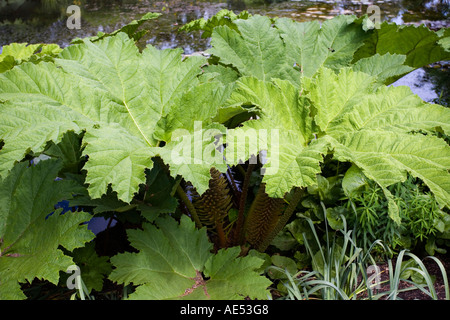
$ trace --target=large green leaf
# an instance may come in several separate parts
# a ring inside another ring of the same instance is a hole
[[[70,251],[81,246],[95,236],[87,229],[87,225],[79,225],[91,218],[90,214],[82,212],[67,212],[61,216],[53,207],[58,201],[71,198],[73,194],[79,187],[71,181],[61,180],[56,182],[57,175],[62,166],[59,160],[41,161],[35,166],[29,168],[26,162],[16,165],[8,176],[0,182],[0,299],[20,299],[25,297],[20,288],[19,282],[31,281],[35,278],[44,279],[57,285],[59,278],[59,271],[66,271],[69,266],[74,264],[71,257],[65,255],[58,247],[61,246]],[[52,211],[55,211],[52,215],[48,216]]]
[[[326,68],[321,68],[311,84],[309,79],[305,79],[304,83],[307,90],[309,98],[314,102],[314,107],[316,115],[314,119],[322,132],[327,132],[330,124],[335,118],[342,114],[346,114],[369,91],[376,79],[363,72],[352,72],[349,68],[342,69],[338,75],[330,69]]]
[[[442,106],[425,103],[406,87],[382,87],[370,86],[371,78],[364,73],[354,72],[349,69],[342,69],[338,75],[326,70],[320,71],[312,81],[305,81],[305,88],[313,105],[317,110],[315,119],[325,133],[324,137],[333,145],[336,158],[343,161],[351,161],[361,168],[366,176],[374,180],[384,188],[393,183],[406,180],[406,172],[422,179],[436,196],[441,205],[450,206],[450,148],[445,141],[433,136],[433,132],[441,130],[449,132],[450,111]],[[340,88],[335,90],[331,100],[323,97],[326,92],[335,88]],[[352,84],[351,88],[357,88],[358,81],[364,81],[357,91],[345,90]],[[391,217],[396,214],[391,210]]]
[[[235,299],[243,299],[247,296],[251,298],[265,299],[270,281],[256,272],[264,260],[254,257],[238,257],[241,248],[222,249],[216,254],[211,253],[212,245],[208,240],[205,228],[199,230],[195,228],[195,224],[186,216],[182,216],[179,224],[172,218],[167,216],[156,220],[156,226],[149,224],[144,225],[143,230],[128,230],[128,238],[132,246],[140,251],[136,253],[128,253],[120,254],[111,258],[112,263],[116,267],[109,277],[112,281],[128,284],[132,283],[138,286],[135,293],[130,296],[131,299]]]
[[[139,184],[145,182],[145,169],[153,167],[152,156],[171,153],[159,147],[162,141],[170,143],[172,132],[181,127],[193,131],[195,121],[210,121],[219,106],[229,93],[219,82],[201,84],[198,78],[202,71],[200,67],[205,63],[205,58],[197,57],[182,59],[181,50],[158,50],[150,46],[140,53],[134,42],[123,33],[118,33],[95,42],[85,40],[80,44],[70,46],[62,51],[56,63],[24,64],[1,75],[0,102],[0,136],[4,143],[0,156],[0,175],[6,175],[16,161],[20,161],[27,152],[41,153],[48,141],[58,142],[66,131],[73,130],[76,134],[85,131],[83,141],[85,146],[83,155],[90,157],[84,167],[87,172],[86,181],[89,185],[89,193],[92,198],[99,198],[106,193],[110,184],[120,200],[129,202],[138,190]],[[199,190],[208,188],[209,163],[200,166],[189,163],[176,171],[189,180],[193,171],[201,171],[206,178],[200,180]],[[171,159],[166,156],[165,160],[170,163]],[[201,106],[196,103],[201,100]]]
[[[245,122],[242,127],[227,131],[225,155],[229,163],[236,163],[247,160],[252,155],[256,156],[262,150],[266,151],[266,163],[263,167],[265,171],[263,180],[266,184],[266,191],[270,196],[282,197],[295,186],[304,187],[314,183],[316,174],[320,172],[320,163],[323,154],[327,152],[327,144],[315,140],[311,143],[317,130],[310,116],[310,102],[302,95],[301,90],[297,88],[289,81],[276,79],[272,83],[245,76],[239,80],[236,89],[231,96],[229,102],[235,104],[239,102],[243,104],[250,103],[257,106],[259,119]]]
[[[229,101],[230,105],[251,104],[256,106],[259,118],[245,122],[243,126],[227,133],[227,144],[232,138],[247,136],[247,141],[242,139],[234,145],[234,149],[247,152],[241,160],[247,159],[263,150],[267,150],[267,163],[262,167],[268,170],[263,178],[268,194],[275,197],[282,197],[295,186],[302,187],[313,184],[320,169],[321,156],[332,150],[337,160],[351,162],[363,170],[364,174],[378,183],[383,189],[388,199],[393,199],[386,187],[394,183],[405,180],[407,172],[423,180],[434,194],[442,206],[450,206],[450,148],[444,140],[434,136],[437,131],[450,131],[450,111],[442,106],[425,103],[406,87],[392,87],[380,86],[375,77],[362,72],[356,72],[349,68],[343,68],[337,75],[332,69],[320,68],[313,78],[304,78],[301,88],[295,88],[289,81],[274,80],[270,83],[252,78],[241,78]],[[278,130],[278,139],[269,140],[263,129]],[[390,215],[394,220],[399,221],[398,211],[391,200]],[[232,159],[225,150],[227,158]]]

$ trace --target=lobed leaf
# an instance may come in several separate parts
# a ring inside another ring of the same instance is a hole
[[[405,181],[407,172],[423,180],[433,192],[442,206],[448,206],[450,198],[449,147],[444,140],[438,138],[432,135],[440,129],[447,133],[450,114],[445,107],[425,103],[406,87],[372,87],[369,80],[359,86],[359,90],[352,91],[357,84],[358,77],[366,77],[370,80],[368,75],[343,69],[335,76],[329,71],[320,71],[313,81],[305,82],[309,97],[317,110],[316,120],[326,132],[326,138],[334,148],[334,155],[339,160],[352,162],[362,169],[365,175],[378,183],[389,197],[386,187],[396,182]],[[327,100],[325,89],[332,90],[335,88],[341,88],[333,92],[331,103]],[[391,207],[391,216],[398,220],[395,207]],[[343,87],[353,83],[349,92]]]
[[[26,162],[18,164],[4,180],[0,181],[0,299],[21,299],[26,298],[20,289],[19,283],[27,281],[31,282],[34,278],[45,279],[55,284],[59,283],[59,271],[66,271],[69,266],[74,264],[71,258],[63,253],[58,247],[61,246],[70,251],[76,248],[81,247],[95,236],[82,223],[90,220],[91,215],[83,212],[67,212],[63,215],[59,214],[59,210],[55,211],[53,205],[64,199],[69,199],[81,187],[68,180],[54,181],[62,166],[59,160],[44,160],[29,169]]]
[[[237,163],[258,155],[263,150],[267,153],[265,158],[263,183],[265,181],[267,193],[271,196],[281,198],[295,186],[302,187],[307,186],[315,181],[315,175],[320,172],[320,163],[323,154],[327,152],[327,144],[320,142],[310,143],[314,136],[313,134],[317,129],[310,116],[310,103],[290,81],[276,79],[271,83],[248,77],[239,79],[235,90],[231,96],[229,101],[234,104],[242,104],[251,103],[257,107],[259,119],[245,122],[242,127],[227,131],[226,140],[227,146],[224,153],[229,163]]]
[[[279,31],[286,45],[286,52],[290,60],[290,64],[297,64],[301,68],[303,76],[310,77],[314,75],[321,67],[325,66],[334,70],[348,66],[358,48],[362,46],[364,41],[369,35],[363,31],[360,24],[356,23],[356,16],[341,15],[326,21],[321,24],[317,21],[304,22],[299,23],[287,18],[281,18],[276,21],[275,26]]]
[[[363,72],[357,72],[349,68],[344,68],[337,74],[330,69],[322,68],[311,78],[303,78],[301,88],[295,88],[290,82],[277,79],[267,82],[251,78],[241,78],[229,100],[230,105],[254,105],[259,119],[245,121],[241,127],[228,131],[226,140],[229,145],[235,137],[242,137],[235,148],[245,153],[238,160],[249,159],[251,154],[256,155],[265,149],[266,162],[262,167],[267,169],[263,178],[269,195],[282,198],[293,186],[304,187],[315,183],[317,174],[321,171],[320,163],[324,155],[331,151],[337,160],[351,162],[361,169],[367,177],[374,180],[381,186],[389,201],[391,218],[399,222],[398,210],[387,188],[391,184],[405,180],[407,172],[423,180],[437,198],[441,206],[448,206],[450,200],[449,147],[444,140],[434,136],[438,132],[448,132],[450,111],[442,106],[425,103],[406,87],[386,87],[379,84],[376,77]],[[265,128],[278,132],[276,138],[269,140],[267,134],[261,134]],[[224,152],[228,159],[233,159],[227,151],[228,145]]]
[[[110,275],[110,280],[122,283],[132,283],[138,286],[135,292],[129,297],[132,299],[242,299],[248,296],[252,298],[265,298],[266,289],[271,282],[264,277],[259,275],[254,271],[263,263],[261,259],[254,257],[238,258],[240,248],[221,249],[216,255],[211,253],[212,245],[208,240],[205,228],[198,230],[188,216],[182,216],[179,224],[172,218],[167,216],[156,220],[156,226],[148,224],[144,226],[143,230],[128,230],[129,239],[132,245],[139,250],[139,253],[128,253],[120,254],[111,258],[112,263],[116,267]]]
[[[85,39],[82,43],[70,46],[62,51],[56,63],[24,64],[1,75],[2,86],[0,90],[0,136],[4,143],[0,156],[0,175],[5,176],[16,161],[20,161],[28,152],[41,153],[48,141],[57,143],[67,131],[71,130],[77,133],[86,132],[83,139],[85,145],[83,156],[89,156],[84,168],[87,172],[86,181],[89,185],[89,193],[92,198],[99,198],[107,192],[109,184],[122,200],[129,203],[141,184],[145,182],[145,168],[151,169],[153,165],[151,158],[156,155],[171,154],[158,146],[162,141],[170,143],[172,132],[179,128],[192,129],[194,121],[210,122],[218,107],[230,93],[218,81],[219,87],[209,82],[201,84],[198,77],[206,60],[202,57],[192,57],[182,60],[181,50],[158,50],[150,46],[140,53],[134,42],[124,33],[120,32],[113,36],[105,37],[95,42]],[[209,162],[199,169],[189,162],[180,172],[174,166],[174,172],[186,173],[186,179],[193,178],[193,183],[200,183],[199,188],[207,189],[207,179],[197,179],[188,173],[196,171],[209,172]],[[202,107],[197,106],[198,97],[202,97]],[[170,157],[166,157],[167,163],[172,162]]]
[[[229,64],[237,68],[241,75],[246,76],[253,76],[261,80],[269,80],[273,78],[289,79],[295,83],[299,82],[299,74],[293,68],[287,59],[283,42],[279,35],[278,31],[272,28],[270,18],[262,16],[253,16],[247,20],[237,20],[233,23],[237,24],[238,31],[233,30],[226,26],[220,26],[213,29],[211,40],[212,48],[208,50],[212,54],[220,58],[220,62],[224,64]]]

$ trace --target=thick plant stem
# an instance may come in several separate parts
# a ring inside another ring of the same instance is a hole
[[[223,227],[221,223],[216,221],[215,227],[216,225],[216,231],[218,236],[219,242],[219,244],[221,248],[225,248],[226,246],[226,236]]]
[[[189,211],[196,225],[199,229],[202,227],[202,224],[195,209],[195,208],[180,185],[178,185],[177,188],[177,193],[178,195],[185,204]]]
[[[181,186],[181,182],[182,178],[181,176],[177,176],[175,183],[174,188],[171,193],[172,197],[175,192],[175,189],[180,198],[185,204],[194,220],[196,225],[199,229],[203,226],[200,220],[194,207]],[[165,165],[162,159],[158,157],[154,158],[160,165],[166,173],[166,174],[170,176],[169,169],[168,171],[167,165]]]
[[[304,193],[304,188],[295,187],[294,193],[290,202],[288,206],[283,214],[280,218],[277,224],[270,234],[260,245],[257,249],[258,251],[263,252],[265,251],[272,241],[276,236],[284,227],[287,223],[292,215],[297,205],[302,197]]]
[[[233,240],[234,245],[238,245],[243,239],[243,231],[242,233],[243,228],[242,227],[244,223],[244,214],[245,206],[248,190],[250,179],[254,166],[255,165],[250,163],[245,174],[244,180],[242,188],[242,192],[239,199],[239,211],[234,235]]]

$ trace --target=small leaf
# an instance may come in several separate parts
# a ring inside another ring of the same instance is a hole
[[[298,272],[296,262],[292,259],[288,257],[275,254],[271,257],[271,261],[273,265],[278,267],[286,271],[290,274],[294,274]],[[271,279],[287,279],[287,277],[285,273],[277,270],[272,269],[268,271],[268,275],[269,275]]]
[[[243,11],[236,15],[232,10],[222,9],[212,17],[206,20],[203,18],[198,19],[190,22],[180,28],[179,31],[183,31],[190,32],[198,30],[202,30],[202,38],[206,38],[211,37],[212,32],[215,27],[225,25],[233,29],[237,30],[236,24],[234,22],[238,19],[246,19],[251,16],[247,11]]]
[[[92,290],[101,291],[103,287],[103,281],[105,276],[109,275],[112,270],[112,266],[109,262],[109,257],[105,256],[99,257],[95,250],[95,242],[89,242],[85,247],[77,248],[72,253],[75,264],[80,267],[80,275],[89,292]]]
[[[363,188],[368,185],[367,180],[367,179],[364,175],[361,169],[354,165],[352,165],[346,172],[342,181],[342,186],[345,193],[348,197],[351,197],[357,194]]]

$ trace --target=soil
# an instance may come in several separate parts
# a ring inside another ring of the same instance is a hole
[[[437,264],[433,259],[421,259],[427,270],[430,275],[435,277],[434,286],[438,299],[439,300],[445,300],[446,298],[445,285],[441,270]],[[398,298],[405,300],[433,300],[430,296],[423,292],[417,289],[406,291],[398,294]],[[389,291],[389,283],[383,283],[385,280],[389,281],[389,268],[387,263],[377,265],[379,266],[381,273],[381,281],[382,283],[379,288],[374,290],[373,294]],[[447,273],[447,277],[449,277],[450,265],[450,254],[443,255],[441,254],[437,254],[434,256],[441,261]],[[404,281],[400,281],[399,289],[402,289],[410,287],[414,287],[413,285]],[[384,296],[379,299],[383,300],[387,299],[387,296]],[[395,261],[393,261],[393,269],[395,269]]]

